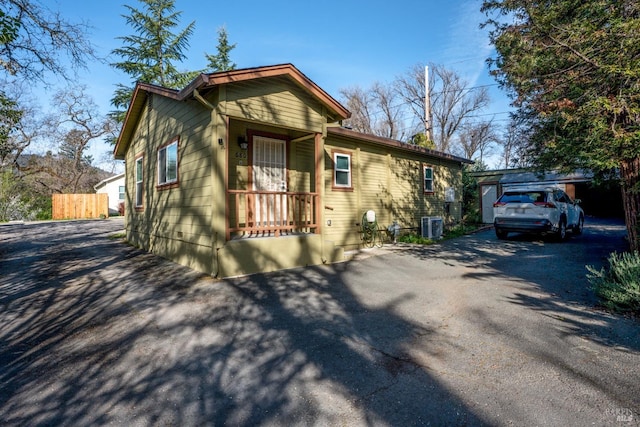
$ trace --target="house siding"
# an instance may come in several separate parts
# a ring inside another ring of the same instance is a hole
[[[460,221],[460,200],[462,188],[462,173],[460,163],[453,161],[448,162],[431,156],[404,152],[398,149],[373,146],[365,141],[330,136],[325,143],[325,203],[324,220],[332,225],[324,228],[326,238],[347,250],[361,247],[360,226],[364,212],[374,209],[379,227],[384,229],[395,221],[407,232],[418,232],[421,216],[441,216],[448,222]],[[333,188],[333,151],[350,153],[352,165],[352,189],[347,191]],[[432,166],[434,170],[434,193],[424,194],[422,165]],[[457,201],[449,204],[445,203],[444,193],[447,187],[454,187]]]
[[[221,94],[221,107],[225,114],[234,117],[296,129],[320,131],[325,120],[323,116],[323,107],[303,90],[284,77],[272,78],[267,85],[259,79],[252,81],[245,81],[229,86]]]
[[[135,170],[135,159],[143,153],[144,183],[144,209],[127,209],[127,233],[129,241],[138,246],[196,269],[207,271],[212,270],[212,238],[211,215],[213,199],[212,194],[211,167],[212,163],[211,143],[214,139],[213,127],[209,126],[211,113],[192,101],[181,102],[153,95],[144,109],[139,121],[137,130],[126,157],[127,169]],[[157,149],[178,136],[178,185],[166,188],[158,187]],[[128,206],[135,207],[135,178],[133,174],[127,174],[127,194]]]
[[[289,180],[289,186],[293,191],[306,192],[311,192],[316,188],[315,184],[314,167],[314,139],[308,140],[292,144],[291,150]]]
[[[387,219],[387,225],[395,220],[403,227],[407,228],[416,227],[416,218],[426,215],[426,212],[433,211],[432,202],[433,196],[424,194],[423,190],[422,175],[422,161],[399,154],[398,157],[393,157],[389,171],[391,178],[391,199],[389,209],[390,217]]]

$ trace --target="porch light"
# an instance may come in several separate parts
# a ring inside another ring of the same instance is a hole
[[[244,136],[239,136],[237,140],[238,142],[239,147],[243,150],[247,150],[248,148],[248,142]]]

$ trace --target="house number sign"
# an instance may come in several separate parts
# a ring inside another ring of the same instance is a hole
[[[244,163],[243,159],[247,159],[248,158],[247,153],[244,149],[243,151],[237,152],[235,153],[235,157],[239,166],[243,166],[244,164]]]

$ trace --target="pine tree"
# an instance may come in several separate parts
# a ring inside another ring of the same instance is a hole
[[[229,45],[228,40],[228,35],[225,27],[224,26],[218,29],[218,37],[217,54],[213,55],[205,54],[208,64],[207,68],[209,72],[228,71],[236,69],[236,64],[231,61],[230,56],[230,51],[236,47],[236,44]]]
[[[526,152],[539,170],[557,169],[566,171],[584,168],[604,174],[616,169],[620,177],[630,249],[639,251],[640,207],[640,79],[640,7],[636,0],[608,1],[604,0],[539,2],[531,0],[485,0],[482,9],[490,18],[485,25],[491,29],[490,38],[496,49],[496,58],[490,61],[492,72],[502,86],[511,92],[520,119],[525,120],[532,132]]]
[[[110,65],[124,72],[131,77],[131,86],[119,83],[111,101],[113,106],[118,110],[110,114],[121,123],[131,98],[135,82],[151,83],[170,88],[182,87],[192,79],[198,73],[178,71],[177,64],[186,58],[185,50],[189,47],[189,38],[194,31],[195,21],[193,21],[178,33],[173,32],[179,23],[182,12],[175,11],[175,0],[138,0],[143,5],[141,10],[128,5],[124,5],[129,11],[129,15],[123,15],[127,23],[134,31],[133,35],[118,37],[123,43],[122,47],[113,50],[111,53],[123,59]]]
[[[16,147],[10,136],[11,133],[15,128],[17,124],[22,118],[23,112],[19,107],[16,101],[14,101],[8,98],[0,91],[0,168],[4,167],[8,157],[16,151]],[[11,159],[10,164],[16,159]]]

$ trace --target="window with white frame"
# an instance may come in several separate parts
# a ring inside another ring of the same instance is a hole
[[[346,153],[340,153],[336,152],[334,155],[334,187],[339,188],[351,188],[351,155]]]
[[[430,166],[426,166],[426,164],[423,168],[424,188],[424,192],[427,193],[433,193],[434,191],[434,179],[433,168]]]
[[[178,140],[176,139],[170,143],[162,147],[158,151],[158,185],[163,185],[177,182],[178,178]]]
[[[141,156],[136,159],[135,164],[135,207],[142,207],[143,205],[143,157]]]
[[[118,196],[118,200],[121,201],[125,200],[125,186],[119,186]]]

